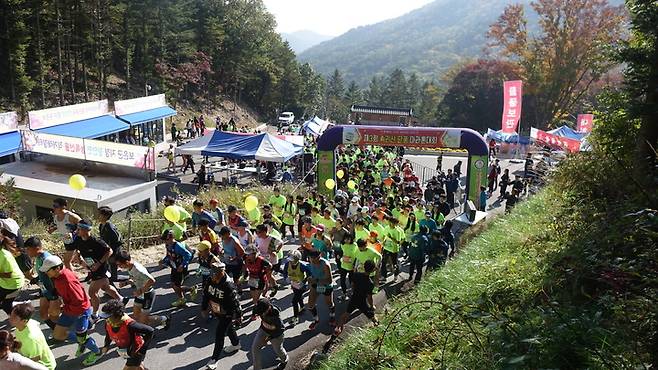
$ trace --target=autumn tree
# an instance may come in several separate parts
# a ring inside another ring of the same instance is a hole
[[[522,68],[522,78],[525,83],[524,94],[534,95],[535,103],[530,122],[537,126],[546,127],[567,116],[587,91],[590,85],[614,65],[608,52],[621,39],[625,17],[623,7],[614,7],[609,5],[607,0],[538,0],[531,3],[531,7],[537,15],[538,23],[538,32],[530,33],[524,5],[508,5],[495,24],[491,25],[488,34],[490,51],[518,63]]]

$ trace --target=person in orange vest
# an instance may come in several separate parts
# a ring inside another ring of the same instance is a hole
[[[302,253],[302,259],[308,262],[308,253],[313,250],[312,240],[318,229],[312,225],[311,218],[307,216],[302,219],[303,224],[300,230],[300,242],[301,246],[300,250]]]
[[[153,337],[154,329],[147,325],[139,323],[127,315],[123,303],[119,300],[114,299],[107,302],[102,309],[101,317],[106,319],[106,334],[104,346],[100,349],[103,354],[107,353],[112,342],[116,344],[119,355],[127,360],[123,370],[145,370],[143,363],[150,341]]]

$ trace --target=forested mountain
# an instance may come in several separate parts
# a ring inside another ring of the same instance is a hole
[[[312,47],[330,39],[334,37],[320,34],[312,31],[306,30],[302,30],[300,31],[290,33],[282,33],[281,35],[285,41],[287,41],[294,52],[298,54]]]
[[[314,112],[322,102],[323,81],[309,66],[298,63],[293,52],[275,30],[274,18],[265,8],[261,0],[99,0],[92,1],[71,0],[13,0],[0,3],[0,110],[17,109],[26,110],[107,98],[116,99],[143,95],[147,85],[152,87],[151,93],[166,92],[174,102],[209,103],[221,96],[227,96],[245,103],[266,116],[274,116],[277,109],[292,109],[298,114]]]

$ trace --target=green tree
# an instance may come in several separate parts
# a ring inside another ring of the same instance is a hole
[[[365,97],[367,104],[371,106],[380,106],[384,105],[385,85],[383,78],[377,76],[373,76],[371,80],[367,91]]]
[[[408,108],[410,104],[408,100],[409,95],[406,78],[403,71],[400,69],[396,69],[388,76],[388,85],[386,91],[385,101],[388,106],[399,108]]]
[[[437,121],[436,113],[441,97],[441,93],[439,87],[433,82],[425,82],[421,89],[419,102],[414,114],[417,116],[421,124],[430,125],[434,125]]]
[[[354,105],[358,105],[363,103],[363,92],[356,83],[357,82],[352,81],[348,87],[345,95],[345,99],[348,106]]]

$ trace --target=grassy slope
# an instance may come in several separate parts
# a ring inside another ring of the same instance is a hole
[[[631,220],[596,211],[596,205],[578,201],[574,194],[560,192],[555,184],[532,199],[519,205],[512,214],[495,220],[487,230],[469,242],[460,255],[421,284],[415,292],[392,303],[381,327],[363,330],[349,338],[320,366],[325,369],[430,368],[488,369],[495,368],[631,368],[655,361],[656,306],[655,299],[658,295],[655,242],[656,235],[637,230],[627,233],[638,220]],[[431,304],[408,304],[426,300],[436,301]],[[381,355],[376,355],[381,342]],[[623,242],[626,249],[617,248]],[[396,313],[395,321],[387,328]]]

